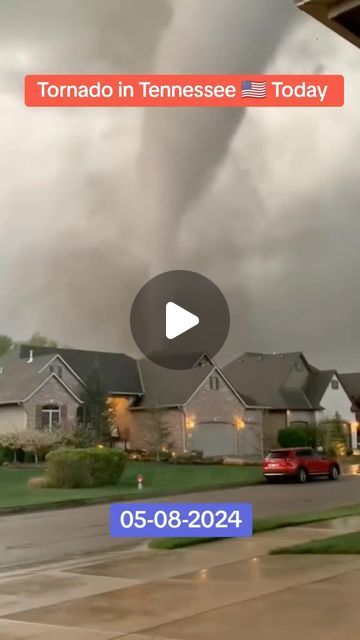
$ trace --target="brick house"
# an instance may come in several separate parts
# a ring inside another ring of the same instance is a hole
[[[0,432],[31,428],[52,430],[58,425],[71,428],[84,423],[83,404],[82,398],[87,378],[94,369],[98,369],[110,396],[115,398],[119,396],[129,405],[143,394],[137,363],[134,359],[122,354],[116,354],[68,349],[59,349],[21,346],[14,349],[0,359]]]
[[[205,355],[191,371],[177,371],[161,368],[145,360],[139,362],[123,354],[52,348],[22,347],[13,350],[0,359],[0,432],[31,428],[52,430],[58,425],[69,428],[86,423],[83,413],[83,394],[87,378],[94,369],[98,370],[116,412],[117,418],[113,433],[117,445],[132,448],[151,448],[151,423],[155,412],[160,411],[163,418],[169,426],[170,439],[175,449],[179,451],[198,449],[209,455],[238,455],[252,457],[260,457],[262,449],[261,409],[252,407],[250,400],[235,390],[221,370]]]
[[[252,407],[249,400],[235,390],[220,368],[208,356],[204,356],[192,370],[169,370],[158,366],[147,360],[142,360],[139,364],[143,385],[145,392],[139,403],[131,408],[132,430],[136,444],[145,448],[149,446],[148,437],[149,430],[148,426],[152,411],[156,410],[162,413],[166,424],[170,426],[174,447],[178,450],[201,450],[206,455],[231,455],[252,458],[262,456],[262,411],[257,407]]]
[[[225,374],[235,389],[247,394],[254,406],[263,406],[264,450],[278,445],[277,437],[279,430],[293,424],[317,424],[331,420],[338,414],[343,420],[349,446],[354,449],[358,448],[357,430],[358,426],[356,412],[350,388],[352,384],[355,390],[357,380],[360,399],[360,374],[339,374],[335,369],[321,370],[310,364],[301,352],[267,354],[246,352],[224,368]]]

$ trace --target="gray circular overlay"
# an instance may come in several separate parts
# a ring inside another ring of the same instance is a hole
[[[211,357],[215,356],[222,347],[227,337],[230,326],[230,315],[228,305],[224,296],[218,287],[209,279],[195,272],[184,270],[175,270],[162,273],[148,281],[137,294],[132,306],[130,320],[132,334],[139,349],[149,360],[163,367],[179,370],[190,369],[194,367],[201,357],[205,354]],[[166,305],[171,302],[199,318],[198,324],[173,339],[167,339],[166,334]]]

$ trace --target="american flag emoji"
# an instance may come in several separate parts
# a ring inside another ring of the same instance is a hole
[[[262,99],[266,98],[267,94],[267,90],[266,81],[259,82],[255,82],[251,80],[243,80],[241,88],[241,98],[253,98]]]

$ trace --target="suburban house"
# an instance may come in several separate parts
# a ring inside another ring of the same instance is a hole
[[[221,370],[208,355],[201,356],[196,366],[190,370],[172,370],[158,366],[147,360],[137,360],[124,354],[46,347],[31,347],[23,345],[12,350],[0,359],[0,432],[28,429],[54,430],[58,424],[67,429],[86,424],[83,399],[87,381],[92,372],[97,371],[112,405],[114,421],[112,435],[115,446],[148,449],[152,447],[156,429],[166,429],[169,441],[176,451],[202,450],[206,456],[229,455],[249,458],[260,457],[264,449],[276,446],[279,429],[298,423],[309,424],[324,422],[339,414],[345,426],[349,445],[354,449],[358,448],[357,419],[360,413],[360,374],[340,374],[335,370],[320,370],[310,364],[301,352],[275,354],[245,353]]]
[[[162,413],[164,421],[171,427],[172,440],[177,450],[201,450],[207,456],[222,455],[233,455],[249,458],[262,456],[262,411],[257,407],[252,407],[248,398],[236,391],[222,371],[208,356],[204,355],[199,361],[197,366],[190,370],[171,370],[160,367],[147,360],[142,360],[139,364],[143,385],[145,392],[138,405],[132,407],[131,413],[136,425],[133,429],[137,442],[143,442],[145,447],[148,439],[148,425],[155,411]]]
[[[200,449],[207,455],[239,455],[249,457],[259,457],[262,452],[262,410],[257,406],[252,408],[250,400],[235,390],[222,371],[205,354],[199,361],[198,366],[189,371],[176,371],[162,368],[145,360],[139,362],[123,354],[43,347],[20,346],[14,349],[0,359],[0,432],[31,428],[52,430],[58,425],[69,428],[86,423],[83,408],[83,395],[87,379],[93,370],[97,370],[115,410],[116,422],[113,433],[116,444],[130,448],[150,448],[155,416],[168,425],[169,439],[177,451]]]
[[[311,365],[301,352],[264,354],[260,353],[246,352],[225,367],[224,373],[234,388],[239,392],[244,393],[253,406],[260,406],[264,408],[263,416],[264,448],[267,449],[277,445],[277,435],[279,430],[295,423],[318,424],[334,418],[337,413],[346,426],[349,445],[355,450],[358,446],[356,408],[353,401],[349,383],[348,374],[339,374],[335,369],[321,370]]]
[[[64,427],[71,427],[84,423],[83,406],[82,398],[87,378],[94,370],[98,370],[110,397],[119,397],[129,405],[137,401],[143,393],[137,361],[123,354],[118,354],[44,347],[29,347],[23,345],[12,350],[0,359],[0,432],[31,428],[51,430],[60,424]]]

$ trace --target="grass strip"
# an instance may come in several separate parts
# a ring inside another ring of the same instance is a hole
[[[307,543],[298,544],[291,547],[283,548],[278,548],[271,551],[271,555],[277,555],[310,554],[360,554],[360,532],[354,532],[352,533],[340,535],[318,540],[311,541]]]
[[[360,504],[356,504],[312,513],[293,514],[271,517],[255,520],[254,525],[254,534],[278,529],[288,527],[292,527],[345,517],[360,515]],[[206,543],[220,540],[226,538],[177,538],[159,538],[151,540],[149,544],[151,549],[168,550],[191,546],[197,544]],[[358,536],[360,538],[359,532]]]

